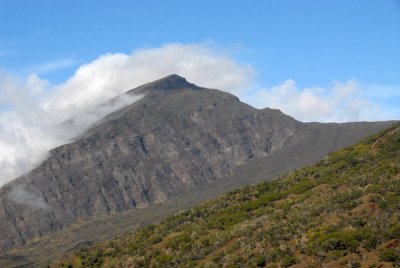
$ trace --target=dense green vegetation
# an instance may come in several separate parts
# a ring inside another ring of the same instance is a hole
[[[340,150],[314,165],[303,168],[270,182],[263,183],[231,192],[217,199],[206,202],[190,210],[170,217],[159,223],[150,225],[90,248],[83,249],[57,263],[55,267],[286,267],[294,265],[298,267],[319,267],[326,264],[336,267],[400,267],[400,127],[396,126],[391,129],[365,140],[354,146]]]

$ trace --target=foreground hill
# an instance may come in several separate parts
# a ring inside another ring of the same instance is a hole
[[[256,109],[242,102],[233,95],[213,89],[198,87],[175,74],[126,92],[126,94],[143,96],[140,100],[109,115],[76,140],[52,150],[48,159],[35,169],[0,189],[0,266],[34,264],[51,259],[80,245],[93,243],[139,224],[151,221],[183,208],[189,208],[200,201],[218,196],[223,193],[241,186],[272,178],[278,174],[317,161],[331,152],[355,143],[363,137],[373,134],[389,126],[391,122],[368,122],[336,124],[302,123],[274,109]]]
[[[233,191],[217,199],[203,203],[187,211],[168,218],[157,224],[153,224],[116,238],[79,251],[61,261],[53,267],[212,267],[289,267],[392,267],[400,265],[400,128],[398,125],[386,131],[332,154],[314,165],[300,169],[271,182],[267,182]]]

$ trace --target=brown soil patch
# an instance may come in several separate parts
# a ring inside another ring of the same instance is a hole
[[[223,245],[212,252],[205,257],[204,261],[209,260],[215,256],[220,254],[222,253],[229,248],[233,246],[237,242],[239,238],[233,238],[228,241]]]
[[[325,268],[346,267],[348,266],[346,265],[352,262],[360,261],[361,260],[360,256],[354,253],[352,253],[338,259],[339,260],[333,261],[328,263],[323,266]]]
[[[387,268],[385,267],[390,267],[392,266],[387,266],[386,264],[381,262],[378,255],[378,251],[376,250],[368,252],[369,251],[365,251],[364,254],[364,259],[361,263],[361,268],[369,268],[374,266],[376,267]]]
[[[397,128],[393,130],[388,132],[373,143],[371,147],[371,152],[374,154],[376,154],[379,145],[384,143],[389,136],[397,132],[400,132],[400,127]]]
[[[184,232],[178,232],[170,234],[165,237],[164,238],[163,240],[157,243],[152,245],[152,248],[159,249],[161,249],[165,247],[167,242],[174,238],[175,237],[176,237],[182,234]]]
[[[361,263],[361,268],[369,268],[373,266],[382,268],[386,268],[393,267],[393,263],[384,262],[380,261],[379,254],[379,250],[385,248],[395,247],[399,246],[400,242],[400,239],[393,239],[381,244],[377,249],[369,252],[364,252],[365,256],[364,260]]]
[[[205,234],[200,236],[195,240],[192,242],[196,243],[200,243],[204,241],[206,239],[220,232],[220,230],[218,229],[211,229]]]
[[[338,213],[329,213],[323,212],[321,215],[321,219],[323,222],[321,223],[321,227],[326,227],[338,224],[339,223],[343,220],[342,219],[339,215]]]
[[[316,265],[314,258],[308,255],[301,254],[298,250],[295,254],[296,257],[299,261],[300,262],[289,267],[294,268],[306,268],[311,267],[314,265]]]
[[[382,244],[379,248],[395,248],[399,247],[400,243],[400,238],[394,238],[396,239],[392,239]]]
[[[361,199],[362,203],[357,206],[354,209],[353,207],[352,213],[357,214],[377,214],[379,208],[376,203],[371,202],[372,198],[375,195],[371,193],[361,197]]]
[[[280,205],[284,205],[298,198],[300,196],[296,194],[289,194],[287,197],[274,201],[274,205],[275,204],[279,206]]]
[[[313,192],[317,192],[324,193],[330,190],[331,190],[331,186],[328,184],[320,184],[313,188],[312,189]]]
[[[385,247],[387,248],[397,248],[400,244],[400,239],[396,239],[396,240],[390,243]]]
[[[394,266],[390,263],[383,262],[379,262],[379,258],[375,259],[377,260],[371,261],[373,260],[369,261],[361,262],[361,268],[368,268],[372,267],[381,268],[391,268]]]

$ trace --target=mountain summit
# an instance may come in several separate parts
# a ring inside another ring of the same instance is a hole
[[[68,232],[72,236],[71,226],[96,220],[100,217],[112,215],[114,219],[131,211],[137,212],[125,226],[143,222],[141,216],[152,208],[155,214],[145,220],[151,220],[164,211],[162,204],[176,204],[176,210],[183,204],[188,205],[240,186],[272,178],[278,174],[315,161],[338,149],[356,142],[361,138],[370,135],[390,126],[392,122],[334,124],[302,123],[274,109],[259,110],[241,102],[237,97],[221,91],[199,87],[176,75],[172,75],[132,90],[126,93],[145,95],[140,100],[109,115],[74,142],[53,149],[48,159],[35,169],[0,189],[0,248],[2,252],[33,240],[40,241],[55,233]],[[87,232],[69,243],[67,249],[77,244],[98,239],[98,234],[91,235]],[[104,231],[110,234],[119,230],[114,226]]]
[[[197,90],[202,88],[200,87],[199,87],[194,84],[190,83],[184,78],[175,74],[173,74],[155,81],[144,85],[145,87],[150,89],[154,91],[160,90],[162,91],[175,90],[190,89]]]

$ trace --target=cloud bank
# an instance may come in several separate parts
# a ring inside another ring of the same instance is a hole
[[[349,121],[387,119],[394,114],[389,114],[367,94],[367,91],[354,80],[333,83],[329,88],[316,87],[298,88],[294,80],[289,79],[278,85],[270,87],[256,87],[256,72],[250,65],[239,63],[230,57],[217,52],[209,46],[202,44],[169,44],[161,47],[135,50],[130,54],[105,54],[90,62],[79,67],[74,74],[62,84],[54,85],[39,76],[45,73],[74,63],[67,60],[40,65],[39,72],[33,73],[24,79],[17,79],[5,72],[0,73],[0,187],[6,183],[32,169],[46,158],[50,149],[69,142],[75,137],[81,134],[100,118],[113,111],[138,100],[142,97],[124,98],[114,106],[98,106],[108,100],[140,85],[174,73],[183,76],[190,82],[206,87],[215,88],[232,93],[251,105],[260,108],[270,107],[277,108],[299,120],[308,121]],[[69,120],[70,124],[64,124]],[[396,111],[397,116],[400,111]]]
[[[386,99],[395,97],[400,100],[399,94],[388,94],[385,99],[380,92],[381,98],[381,102],[377,102],[378,96],[377,87],[363,87],[355,80],[351,80],[344,82],[333,82],[331,87],[327,88],[320,87],[298,88],[294,80],[288,79],[281,84],[268,88],[260,88],[250,92],[243,98],[258,108],[263,108],[268,107],[280,109],[285,113],[288,114],[301,121],[308,122],[316,121],[319,122],[333,122],[368,121],[395,119],[400,113],[399,109],[392,108],[386,109],[379,103],[389,101]],[[374,96],[372,92],[376,93]]]
[[[83,107],[72,103],[69,104],[77,109],[64,108],[55,109],[50,107],[46,107],[46,104],[56,105],[59,95],[56,88],[49,96],[47,89],[48,83],[35,75],[28,76],[24,84],[7,74],[0,74],[0,103],[5,103],[0,111],[0,186],[1,186],[16,177],[32,169],[47,157],[49,150],[58,146],[69,142],[75,137],[81,134],[93,124],[103,117],[111,112],[135,101],[141,98],[141,96],[122,96],[119,101],[112,104],[101,106],[97,106],[101,103],[94,103],[90,106]]]

